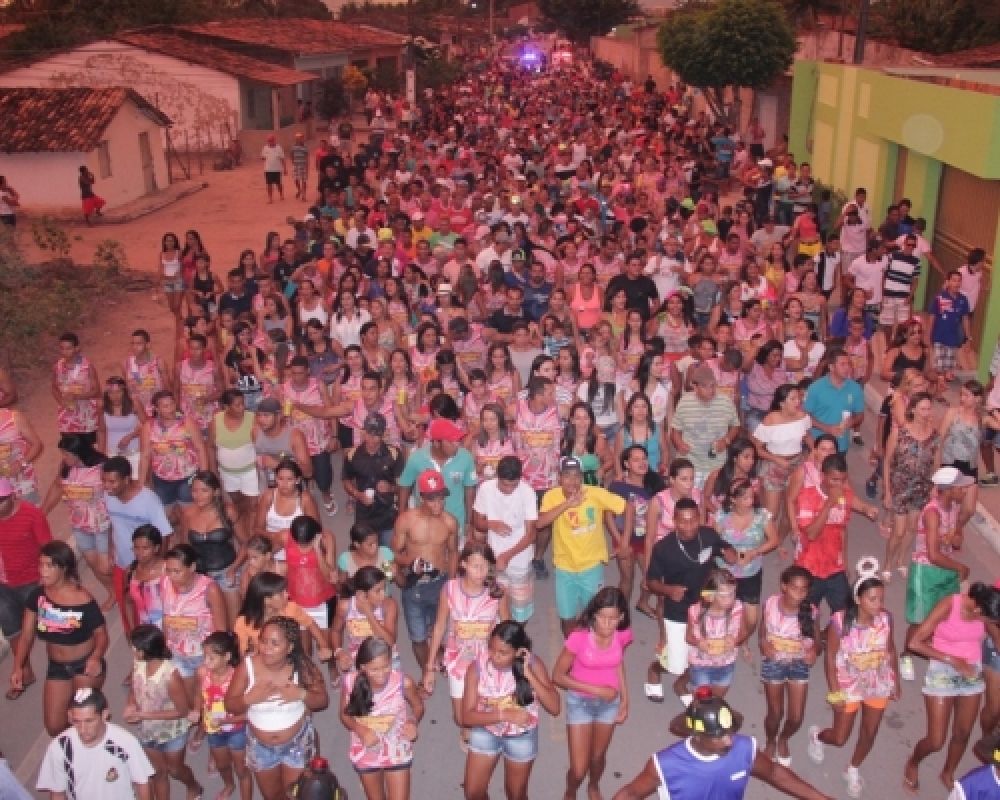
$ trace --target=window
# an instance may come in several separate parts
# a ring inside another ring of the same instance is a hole
[[[248,87],[246,97],[246,116],[251,119],[256,119],[256,94],[253,87]]]
[[[110,145],[107,140],[99,142],[97,149],[99,179],[106,179],[112,177],[112,169],[110,151]]]

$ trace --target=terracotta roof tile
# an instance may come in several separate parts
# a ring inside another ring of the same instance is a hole
[[[105,131],[125,101],[129,100],[162,125],[170,125],[169,119],[132,89],[121,88],[99,89],[71,88],[64,89],[0,88],[0,152],[11,153],[56,152],[89,152],[96,147]]]
[[[343,22],[301,18],[285,18],[281,19],[250,19],[213,22],[201,25],[176,26],[176,29],[199,35],[268,47],[300,54],[321,54],[381,47],[402,46],[407,40],[406,36],[366,25],[356,25]]]
[[[117,36],[116,40],[147,50],[200,65],[252,81],[272,86],[291,86],[314,80],[316,75],[273,64],[194,41],[183,36],[166,32],[149,33],[129,32]]]

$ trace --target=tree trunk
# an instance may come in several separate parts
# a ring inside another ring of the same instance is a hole
[[[742,102],[741,93],[741,87],[737,85],[732,86],[733,98],[733,103],[730,112],[730,116],[729,123],[732,129],[737,132],[740,131]]]
[[[706,101],[716,120],[716,121],[725,120],[726,116],[723,92],[725,89],[707,88],[703,90]]]

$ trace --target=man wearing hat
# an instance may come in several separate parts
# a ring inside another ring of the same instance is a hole
[[[751,777],[761,780],[783,793],[802,800],[831,800],[826,795],[760,751],[754,738],[737,733],[743,724],[743,716],[733,710],[723,699],[715,697],[709,687],[700,687],[687,711],[672,721],[670,727],[672,733],[686,738],[654,754],[638,776],[615,794],[613,800],[643,800],[659,792],[659,796],[676,800],[743,800]]]
[[[267,137],[267,142],[262,149],[261,158],[264,162],[264,173],[269,203],[273,203],[273,188],[277,187],[280,199],[284,200],[282,181],[282,174],[287,175],[287,165],[285,161],[285,155],[282,147],[277,144],[276,136],[272,134]]]
[[[714,371],[706,364],[695,369],[691,379],[693,391],[685,393],[678,404],[670,423],[670,433],[671,441],[679,457],[689,458],[696,469],[696,485],[701,488],[709,473],[723,466],[728,445],[738,435],[740,423],[736,407],[730,398],[717,392],[717,381]]]
[[[466,534],[472,532],[472,509],[477,481],[474,461],[470,452],[460,445],[466,434],[452,420],[436,418],[428,426],[425,445],[411,452],[399,479],[400,491],[400,508],[408,508],[418,476],[429,470],[436,470],[441,476],[448,491],[445,510],[454,516],[459,526],[459,538],[462,543]],[[420,491],[417,483],[418,496]]]
[[[446,502],[450,494],[442,473],[433,466],[420,472],[414,480],[419,493],[418,505],[399,514],[391,542],[396,564],[406,578],[401,598],[406,625],[410,636],[414,654],[419,664],[427,664],[429,653],[428,642],[437,618],[441,590],[449,578],[457,575],[459,547],[459,524],[455,517],[446,511]],[[408,491],[400,496],[409,497]],[[444,432],[436,432],[440,437]]]
[[[911,628],[906,635],[908,642],[913,627],[923,622],[941,599],[959,592],[961,582],[968,578],[970,568],[954,557],[956,551],[960,551],[963,537],[963,528],[959,523],[963,498],[968,488],[974,484],[974,479],[952,466],[939,468],[930,478],[937,490],[918,518],[915,546],[907,578],[906,597],[906,618]]]
[[[565,457],[560,460],[558,486],[546,492],[541,500],[537,524],[539,528],[552,527],[553,561],[555,568],[555,584],[556,604],[564,636],[568,636],[576,626],[579,615],[604,584],[604,565],[609,559],[605,529],[605,511],[616,516],[624,513],[626,505],[624,498],[601,487],[584,485],[581,461],[574,457]]]
[[[389,547],[398,513],[398,481],[403,471],[403,461],[400,450],[384,441],[387,425],[386,417],[378,411],[368,414],[363,423],[361,444],[347,450],[344,457],[343,484],[347,495],[355,500],[355,522],[369,525],[378,532],[380,545]]]

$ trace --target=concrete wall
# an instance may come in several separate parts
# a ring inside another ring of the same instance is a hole
[[[196,131],[200,131],[202,140],[207,139],[206,130],[211,128],[213,138],[218,139],[219,125],[228,124],[235,135],[241,128],[239,86],[236,77],[178,59],[145,51],[127,44],[103,40],[0,75],[0,87],[58,88],[69,87],[101,88],[126,86],[132,88],[163,111],[173,122],[171,134],[175,148],[183,149],[185,130],[193,144]]]
[[[152,155],[155,185],[157,189],[165,189],[170,183],[159,126],[131,104],[126,103],[105,132],[104,139],[109,142],[111,170],[111,178],[101,179],[96,150],[87,155],[87,165],[98,179],[94,188],[96,193],[106,200],[110,209],[141,197],[146,194],[140,150],[139,135],[144,132],[148,134]]]
[[[0,167],[9,184],[19,192],[22,210],[28,213],[62,213],[70,211],[81,212],[80,193],[77,181],[79,167],[89,163],[86,153],[28,153],[24,154],[3,154],[0,158]]]
[[[665,88],[676,82],[676,78],[671,70],[663,65],[654,45],[646,46],[632,38],[600,37],[593,37],[591,41],[591,49],[596,57],[612,64],[624,74],[635,80],[643,80],[651,74],[660,88]]]
[[[833,30],[820,29],[813,31],[804,31],[797,34],[799,46],[796,56],[797,60],[838,61],[852,64],[855,44],[855,35],[848,33],[841,34]],[[864,66],[913,66],[919,64],[921,58],[926,58],[916,51],[908,50],[893,44],[867,39],[865,45]]]

